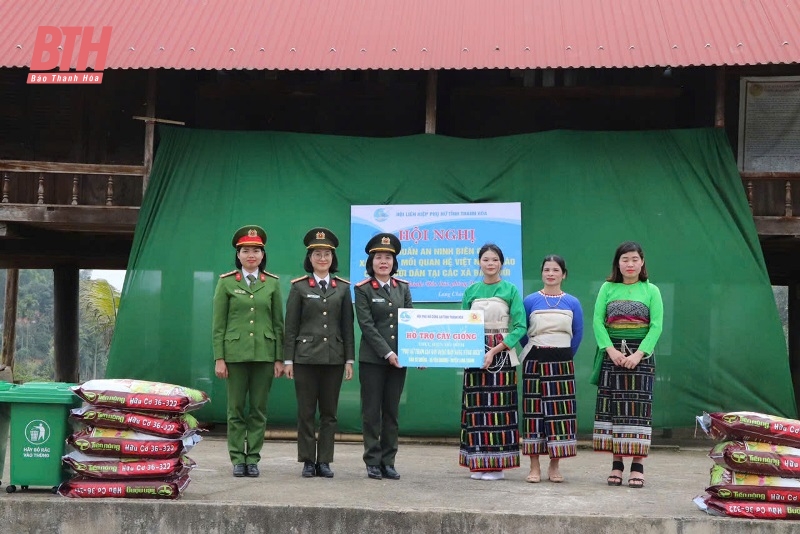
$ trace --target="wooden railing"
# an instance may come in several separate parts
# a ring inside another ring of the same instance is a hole
[[[794,214],[800,212],[800,195],[794,195],[794,189],[800,190],[800,173],[786,172],[740,172],[742,181],[759,236],[793,236],[800,235],[800,218]]]
[[[757,205],[754,207],[756,200],[755,192],[756,184],[780,184],[783,188],[783,217],[794,217],[793,181],[798,182],[797,185],[800,186],[800,173],[776,172],[742,172],[741,175],[747,193],[748,203],[754,215],[776,215],[773,209],[767,210],[771,213],[756,213],[763,210],[763,207]],[[774,207],[774,200],[772,204]]]
[[[0,160],[0,171],[2,175],[2,195],[0,203],[5,204],[34,204],[41,205],[45,204],[47,176],[52,175],[72,174],[71,195],[62,195],[55,204],[64,205],[99,205],[83,203],[80,197],[82,177],[86,175],[101,175],[105,177],[104,190],[104,206],[115,206],[115,178],[122,176],[137,176],[143,179],[145,172],[145,166],[70,163],[25,161],[19,160]],[[36,189],[34,197],[24,194],[19,183],[16,188],[12,186],[12,176],[16,173],[36,174]],[[141,205],[142,193],[131,203],[137,206]],[[53,190],[50,198],[56,198]]]

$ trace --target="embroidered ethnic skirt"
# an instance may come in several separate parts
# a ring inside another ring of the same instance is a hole
[[[577,456],[577,430],[574,367],[571,348],[538,348],[534,347],[528,355],[523,364],[523,393],[522,410],[523,416],[522,455],[541,455],[548,454],[550,458],[565,458]]]
[[[628,369],[614,365],[607,355],[603,359],[599,381],[593,435],[593,447],[595,451],[610,452],[617,456],[637,456],[646,457],[649,452],[652,430],[652,395],[655,378],[655,361],[653,357],[643,360],[633,369]],[[640,340],[628,340],[627,344],[633,353],[638,349]],[[612,338],[615,347],[621,349],[618,340]]]
[[[489,371],[478,368],[466,368],[464,374],[459,460],[459,465],[467,467],[472,471],[496,471],[520,466],[519,445],[517,379],[516,368],[510,364],[510,359],[506,350],[496,354]],[[486,334],[487,351],[502,340],[502,334]]]

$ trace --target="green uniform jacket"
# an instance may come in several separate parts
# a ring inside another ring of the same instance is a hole
[[[397,352],[398,308],[413,308],[410,289],[407,281],[394,278],[390,278],[391,290],[391,297],[387,294],[378,281],[373,278],[369,278],[358,283],[355,288],[355,301],[356,315],[362,332],[362,336],[359,351],[359,361],[370,363],[382,363],[389,365],[385,357],[390,352]]]
[[[338,277],[331,277],[330,285],[325,293],[321,291],[313,276],[306,276],[293,280],[286,306],[284,358],[298,364],[343,365],[348,360],[354,360],[354,335],[353,326],[354,318],[349,282]]]
[[[250,362],[271,362],[283,360],[282,352],[284,336],[283,304],[277,276],[264,272],[251,288],[242,276],[242,272],[237,270],[220,276],[213,299],[213,313],[212,326],[214,359],[223,359],[229,363]]]

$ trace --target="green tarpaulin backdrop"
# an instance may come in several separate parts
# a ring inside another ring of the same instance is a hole
[[[214,402],[199,413],[200,419],[225,421],[225,384],[214,377],[211,347],[211,300],[218,275],[233,268],[232,232],[244,224],[260,224],[268,231],[268,270],[279,275],[285,299],[291,279],[303,274],[303,234],[314,225],[328,226],[340,236],[339,265],[346,270],[351,246],[360,252],[365,244],[349,242],[349,217],[351,204],[522,202],[524,294],[541,288],[539,266],[545,253],[563,254],[570,272],[563,288],[580,299],[587,317],[587,333],[576,359],[580,430],[590,431],[596,390],[588,381],[595,345],[590,324],[595,295],[608,274],[614,250],[624,239],[642,242],[651,280],[660,287],[665,303],[665,329],[658,347],[654,413],[654,427],[693,427],[693,416],[705,410],[751,410],[793,417],[796,411],[784,338],[753,223],[725,133],[713,129],[643,132],[551,132],[490,139],[470,140],[428,135],[383,139],[263,132],[228,132],[165,128],[137,228],[108,367],[107,377],[128,377],[176,383],[206,390]],[[401,430],[404,434],[456,436],[459,428],[461,370],[410,369],[401,405]],[[276,380],[269,402],[269,427],[294,427],[295,410],[293,382]],[[361,431],[358,377],[343,386],[339,411],[341,432]]]

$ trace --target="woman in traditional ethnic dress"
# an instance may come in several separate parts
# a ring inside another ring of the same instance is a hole
[[[593,326],[598,348],[595,367],[599,367],[599,377],[595,377],[598,390],[593,437],[594,450],[611,452],[613,456],[612,471],[607,480],[609,486],[621,486],[624,468],[623,457],[632,457],[628,486],[641,489],[644,485],[643,459],[648,455],[651,441],[652,395],[655,376],[655,359],[652,354],[662,332],[663,316],[663,305],[659,289],[649,282],[642,249],[638,243],[629,241],[622,244],[617,248],[612,265],[611,275],[601,287],[595,305]]]
[[[524,298],[524,307],[528,322],[527,339],[523,339],[523,419],[522,454],[530,456],[530,470],[526,482],[537,483],[541,481],[540,455],[549,455],[548,480],[558,483],[564,481],[559,469],[559,459],[576,456],[577,450],[577,427],[574,370],[573,358],[579,347],[583,334],[583,313],[578,299],[562,291],[561,284],[568,274],[565,262],[559,255],[547,255],[543,261],[541,271],[544,288]]]
[[[499,480],[504,478],[503,470],[520,466],[516,366],[519,362],[513,349],[526,332],[525,314],[521,295],[515,285],[501,279],[500,274],[504,261],[503,253],[497,245],[487,243],[479,251],[480,268],[483,274],[483,280],[468,287],[463,295],[462,309],[479,309],[484,311],[486,351],[482,368],[465,368],[462,398],[462,411],[459,464],[470,469],[472,479]]]

